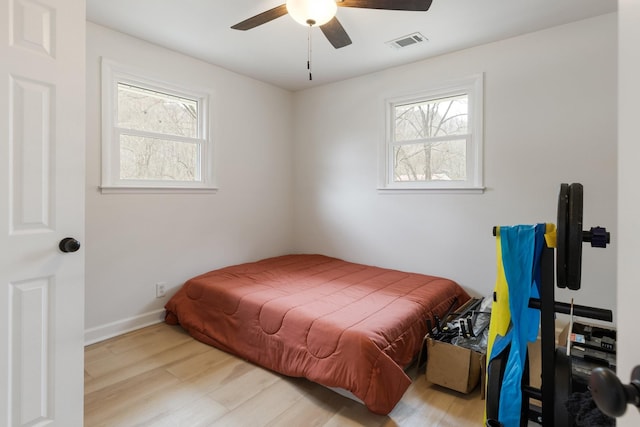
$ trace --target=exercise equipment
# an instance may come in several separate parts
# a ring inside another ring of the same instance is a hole
[[[579,291],[581,280],[582,242],[590,242],[592,247],[604,248],[610,241],[610,234],[603,227],[595,227],[583,232],[583,186],[578,183],[561,184],[557,208],[558,221],[554,243],[552,237],[552,224],[547,224],[544,244],[538,262],[534,263],[534,281],[539,290],[539,298],[531,297],[528,302],[528,307],[538,309],[540,314],[541,366],[541,387],[537,388],[529,386],[528,356],[519,382],[522,395],[520,406],[519,426],[526,426],[530,420],[547,427],[573,427],[573,422],[564,405],[573,391],[572,379],[571,358],[565,347],[555,347],[555,313],[572,314],[577,316],[612,322],[612,311],[604,309],[556,302],[554,294],[555,280],[558,287]],[[510,418],[504,425],[500,419],[500,402],[510,350],[509,346],[500,352],[491,352],[491,341],[488,355],[486,405],[487,426],[518,427],[518,422]],[[494,294],[494,301],[501,301],[499,292],[505,293],[505,289],[497,284]],[[530,404],[531,397],[541,402],[541,408]],[[500,235],[500,229],[494,226],[494,235]],[[556,266],[554,270],[554,245]]]
[[[583,231],[583,187],[580,183],[573,184],[561,184],[558,202],[557,218],[557,248],[556,252],[557,274],[557,286],[561,288],[568,288],[572,290],[579,290],[581,279],[582,242],[590,242],[592,247],[605,248],[610,241],[610,234],[603,227],[594,227],[587,231]]]

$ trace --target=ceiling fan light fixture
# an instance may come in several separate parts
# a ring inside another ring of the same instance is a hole
[[[295,21],[305,26],[319,26],[323,25],[332,19],[336,15],[337,7],[335,0],[287,0],[286,3],[287,12]]]

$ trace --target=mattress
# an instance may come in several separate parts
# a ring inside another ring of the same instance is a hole
[[[412,360],[419,350],[426,332],[426,320],[437,314],[441,318],[452,305],[465,303],[470,297],[458,284],[448,279],[353,263],[321,255],[286,255],[214,270],[188,280],[166,304],[166,323],[179,324],[196,339],[224,350],[264,367],[288,376],[303,377],[328,387],[345,389],[357,397],[374,413],[387,414],[393,409],[412,381],[402,369]]]

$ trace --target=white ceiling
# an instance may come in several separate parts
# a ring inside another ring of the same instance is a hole
[[[231,30],[230,26],[252,16],[282,4],[283,0],[87,0],[87,20],[189,55],[247,76],[291,90],[299,90],[364,74],[450,52],[615,11],[617,7],[617,0],[434,0],[428,12],[389,11],[338,7],[337,17],[353,41],[351,45],[335,50],[317,27],[312,31],[312,57],[313,81],[309,81],[306,68],[308,29],[285,16],[248,31]],[[423,34],[430,41],[400,49],[390,47],[386,42],[415,32]]]

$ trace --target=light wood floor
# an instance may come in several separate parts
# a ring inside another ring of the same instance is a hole
[[[159,324],[86,347],[85,353],[85,427],[108,426],[249,426],[306,426],[424,426],[461,427],[482,425],[484,401],[480,399],[478,389],[469,395],[464,395],[427,383],[423,374],[417,375],[414,368],[409,371],[415,380],[393,411],[387,416],[376,415],[368,411],[364,406],[323,387],[305,380],[281,376],[194,340],[178,326]]]

